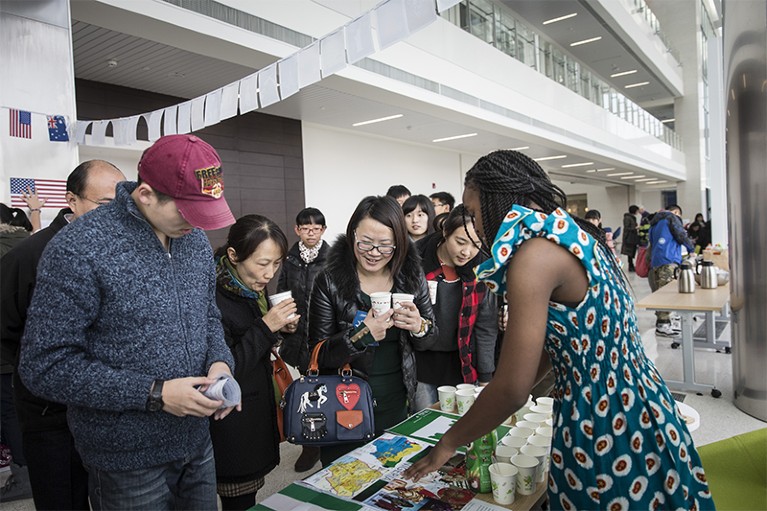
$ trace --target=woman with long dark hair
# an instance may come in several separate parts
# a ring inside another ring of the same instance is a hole
[[[368,380],[375,400],[374,419],[377,434],[405,419],[409,410],[414,412],[416,384],[414,346],[428,342],[436,333],[427,284],[421,269],[419,255],[408,238],[403,211],[393,198],[372,196],[362,199],[347,225],[346,233],[339,236],[328,254],[326,267],[315,279],[309,308],[309,339],[310,349],[323,340],[327,340],[319,352],[319,370],[334,371],[348,362],[356,374]],[[378,314],[372,309],[370,295],[376,292],[407,293],[414,296],[413,302],[404,302],[403,307]],[[321,460],[324,467],[359,444],[357,444],[321,447]]]
[[[216,465],[217,487],[224,510],[241,510],[255,506],[256,492],[264,485],[264,477],[279,464],[279,439],[270,353],[279,339],[279,331],[288,325],[295,325],[299,319],[295,302],[291,298],[269,308],[266,286],[278,272],[287,251],[287,238],[274,222],[262,216],[253,214],[241,217],[230,229],[226,245],[216,250],[217,304],[221,312],[225,338],[235,360],[234,376],[242,390],[242,409],[221,421],[211,420],[210,425]]]
[[[423,195],[413,195],[405,200],[402,206],[402,209],[405,216],[406,226],[411,239],[415,242],[434,232],[433,222],[435,215],[433,204],[429,198]]]
[[[496,151],[480,159],[466,175],[463,203],[474,218],[477,232],[489,245],[491,258],[477,269],[478,276],[494,292],[508,295],[508,322],[498,368],[493,379],[466,414],[442,438],[429,455],[412,466],[404,475],[416,479],[441,466],[459,447],[492,430],[526,402],[530,389],[551,366],[555,376],[554,430],[548,486],[551,509],[714,509],[713,503],[695,446],[671,395],[653,363],[646,357],[637,327],[633,301],[622,271],[591,223],[567,214],[565,192],[552,184],[537,162],[516,151]]]

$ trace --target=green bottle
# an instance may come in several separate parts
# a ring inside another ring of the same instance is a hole
[[[497,435],[495,429],[489,433],[475,440],[468,448],[466,458],[466,478],[472,490],[477,493],[490,493],[492,490],[489,469],[497,444]]]

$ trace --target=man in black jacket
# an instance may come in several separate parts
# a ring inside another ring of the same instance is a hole
[[[67,224],[99,206],[109,203],[115,197],[115,184],[126,179],[118,168],[104,160],[90,160],[78,165],[68,177],[66,197],[69,207],[62,209],[50,225],[19,244],[0,260],[2,275],[0,282],[0,294],[2,301],[0,316],[2,359],[18,364],[18,353],[37,276],[37,267],[46,245]],[[34,502],[37,510],[62,509],[88,509],[88,477],[77,452],[66,420],[66,406],[39,398],[28,391],[15,373],[13,382],[15,403],[22,432],[22,443],[27,465],[24,469],[17,469],[12,477],[20,484],[28,467]],[[5,486],[0,501],[13,500],[13,484]]]
[[[299,239],[290,249],[284,261],[278,281],[278,292],[291,291],[297,307],[297,313],[301,315],[297,325],[288,325],[287,331],[283,333],[283,341],[279,354],[287,363],[299,368],[302,373],[306,371],[309,361],[307,325],[308,315],[308,303],[315,277],[323,268],[328,247],[321,238],[326,229],[325,217],[318,209],[309,207],[299,212],[296,218],[295,232]],[[311,469],[320,458],[319,447],[305,446],[295,465],[295,470],[300,473]]]

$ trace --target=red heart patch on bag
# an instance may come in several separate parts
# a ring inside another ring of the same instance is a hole
[[[338,400],[345,409],[351,410],[355,407],[359,400],[360,394],[360,388],[358,384],[354,383],[349,385],[343,384],[336,385],[336,395]]]

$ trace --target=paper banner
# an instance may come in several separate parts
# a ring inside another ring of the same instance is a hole
[[[369,12],[345,26],[346,48],[349,64],[353,64],[366,57],[375,53],[375,49],[372,31],[372,14]]]
[[[344,33],[343,28],[325,37],[320,40],[321,69],[323,78],[331,75],[345,68],[346,64]]]
[[[163,129],[164,135],[168,135],[177,134],[177,127],[176,120],[178,105],[173,106],[164,109],[163,125]]]
[[[298,58],[296,54],[294,54],[278,62],[279,84],[280,85],[279,90],[282,101],[283,100],[298,92],[299,88],[298,81]]]
[[[180,134],[188,134],[191,130],[190,122],[191,118],[191,102],[187,101],[178,105],[178,110],[177,133]]]
[[[191,102],[191,128],[192,132],[194,132],[203,129],[205,126],[204,109],[205,99],[205,95],[200,97],[194,98]]]
[[[441,13],[460,3],[462,1],[460,0],[437,0],[437,10]]]
[[[321,79],[320,72],[320,65],[319,42],[315,42],[301,50],[298,53],[299,73],[298,71],[299,81],[299,87],[302,88],[317,82]]]
[[[411,34],[432,23],[437,20],[437,12],[435,8],[434,0],[405,0],[404,3],[407,19],[408,30]]]
[[[258,79],[259,101],[262,108],[280,101],[279,94],[277,88],[277,68],[276,64],[272,64],[258,71]]]
[[[239,103],[240,115],[249,112],[258,108],[257,91],[257,74],[253,74],[241,80],[240,79],[239,96]]]
[[[205,98],[205,106],[204,123],[206,127],[220,123],[221,113],[221,105],[222,89],[219,89],[207,94]]]
[[[153,142],[161,137],[161,121],[164,110],[160,109],[161,110],[156,110],[147,114],[142,114],[148,126],[148,138],[150,142]]]
[[[239,82],[235,82],[225,86],[222,90],[220,113],[220,120],[224,120],[233,117],[237,115]]]
[[[92,125],[92,122],[88,121],[81,121],[77,120],[75,127],[75,139],[79,145],[84,145],[85,141],[86,133],[88,126]]]
[[[92,129],[91,134],[91,145],[105,145],[105,133],[110,120],[100,120],[98,121],[93,121]]]
[[[382,50],[408,37],[410,33],[407,24],[404,4],[404,0],[390,0],[380,5],[374,10],[375,16],[379,48]]]
[[[112,120],[114,143],[117,146],[127,146],[135,144],[137,137],[136,132],[138,123],[142,115],[138,115],[127,118],[123,118]]]

